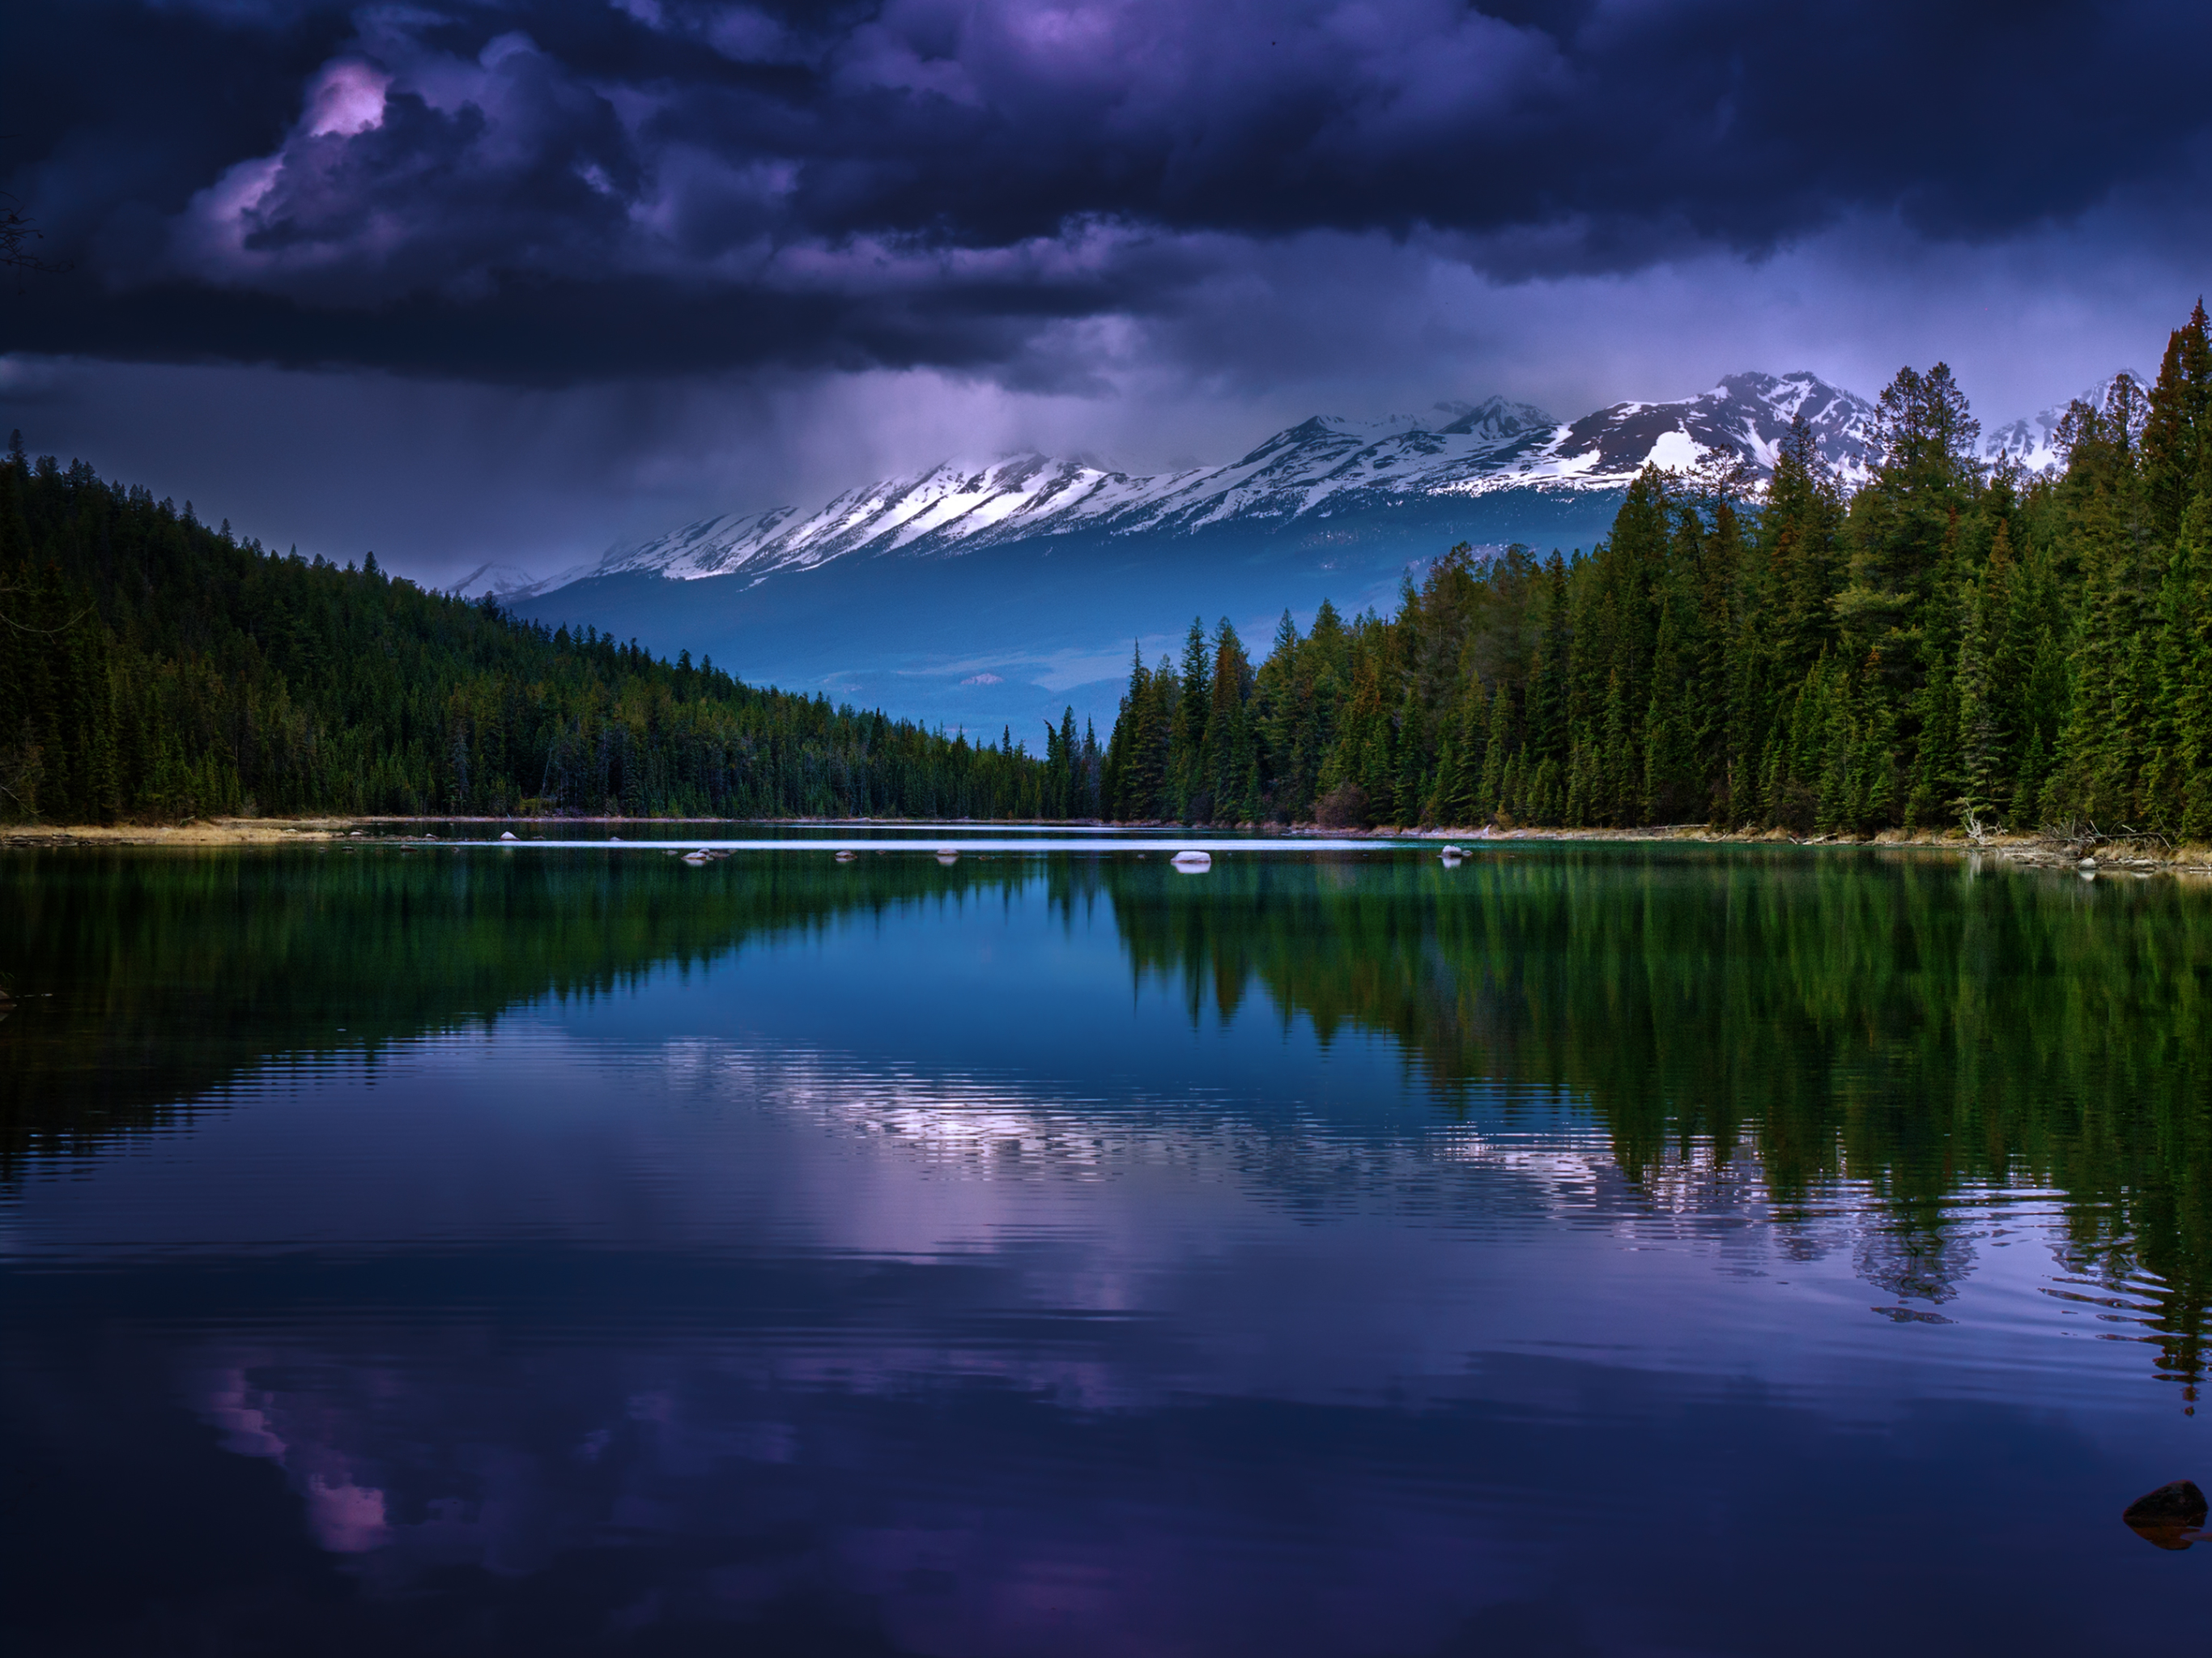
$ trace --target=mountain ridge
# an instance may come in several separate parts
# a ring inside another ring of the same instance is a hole
[[[1022,541],[1095,533],[1107,537],[1188,535],[1227,525],[1276,526],[1393,511],[1410,504],[1522,490],[1547,493],[1620,490],[1648,463],[1686,471],[1714,454],[1738,456],[1757,477],[1769,474],[1792,416],[1805,415],[1821,458],[1850,486],[1870,477],[1875,452],[1875,406],[1866,398],[1802,369],[1781,375],[1742,371],[1687,398],[1618,403],[1565,422],[1532,405],[1493,395],[1477,403],[1440,402],[1424,413],[1361,420],[1319,414],[1272,434],[1233,462],[1142,475],[1030,451],[945,460],[914,474],[883,478],[842,492],[810,513],[793,505],[713,515],[652,537],[618,542],[599,557],[540,578],[512,564],[483,564],[450,590],[464,596],[536,598],[586,580],[636,573],[682,580],[744,575],[750,586],[775,574],[811,570],[852,555],[937,557]],[[2033,473],[2063,464],[2056,437],[2067,405],[2058,404],[1990,428],[1981,444],[1985,463],[2008,459]],[[2083,394],[2100,403],[2111,379]]]
[[[653,537],[617,544],[597,561],[543,580],[516,580],[511,566],[474,571],[456,591],[535,598],[582,580],[644,572],[680,580],[805,571],[853,555],[938,557],[1034,538],[1188,535],[1219,527],[1316,523],[1512,489],[1580,494],[1621,489],[1647,462],[1690,467],[1713,451],[1738,454],[1757,471],[1769,471],[1793,415],[1805,413],[1822,458],[1849,478],[1863,477],[1871,457],[1873,405],[1806,371],[1732,374],[1692,398],[1619,403],[1568,422],[1504,397],[1437,404],[1425,414],[1364,422],[1320,415],[1275,433],[1232,462],[1144,476],[1027,451],[982,459],[955,459],[843,491],[809,513],[793,506],[704,518]]]
[[[1867,399],[1802,372],[1732,374],[1692,398],[1618,403],[1570,421],[1500,397],[1367,421],[1320,414],[1269,434],[1231,462],[1145,475],[1035,452],[949,462],[847,489],[818,505],[720,514],[611,548],[601,558],[541,581],[481,570],[470,586],[548,624],[589,625],[665,653],[705,653],[747,680],[890,710],[989,737],[1058,721],[1064,708],[1110,724],[1135,640],[1147,659],[1175,648],[1193,615],[1265,639],[1287,610],[1304,627],[1325,600],[1346,613],[1391,609],[1401,585],[1449,546],[1589,549],[1607,535],[1630,482],[1645,465],[1699,470],[1717,454],[1769,473],[1795,415],[1806,417],[1822,459],[1853,485],[1869,479],[1877,451],[1876,410]],[[2057,412],[1984,446],[2046,458]]]

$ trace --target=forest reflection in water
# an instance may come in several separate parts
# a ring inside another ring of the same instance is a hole
[[[946,868],[906,848],[848,865],[787,853],[688,869],[653,856],[340,850],[277,855],[38,854],[0,861],[0,967],[32,998],[0,1030],[0,1181],[19,1180],[27,1158],[93,1153],[105,1138],[177,1120],[218,1084],[277,1058],[378,1054],[430,1032],[485,1024],[538,999],[584,1002],[851,917],[1039,896],[1060,926],[1109,919],[1134,980],[1179,989],[1193,1023],[1230,1020],[1253,998],[1329,1041],[1347,1029],[1386,1038],[1442,1112],[1469,1098],[1568,1097],[1592,1117],[1622,1178],[1651,1200],[1741,1164],[1755,1171],[1769,1218],[1784,1224],[1851,1189],[1886,1218],[1864,1266],[1876,1286],[1934,1306],[1950,1297],[1964,1259],[1959,1199],[1980,1188],[2036,1187],[2056,1194],[2077,1293],[2140,1319],[2166,1375],[2197,1382],[2212,1274],[2212,894],[2172,883],[2074,883],[1925,856],[1525,844],[1449,870],[1419,852],[1304,859],[1225,857],[1203,878],[1180,878],[1141,856],[971,859]]]
[[[1929,1637],[2029,1652],[2094,1649],[2116,1617],[2142,1631],[2187,1624],[2119,1509],[2189,1464],[2208,1287],[2206,985],[2212,894],[2170,884],[2059,880],[1923,855],[1517,844],[1447,867],[1424,850],[1218,856],[1205,875],[1176,874],[1158,849],[938,859],[910,844],[879,855],[759,854],[693,868],[653,853],[350,847],[231,854],[40,853],[0,859],[0,969],[21,998],[0,1031],[0,1452],[19,1498],[8,1540],[22,1584],[0,1627],[19,1651],[221,1650],[725,1651],[732,1619],[752,1650],[960,1653],[1644,1651],[1862,1651],[1903,1614]],[[1891,1586],[1804,1627],[1795,1613],[1841,1576]]]

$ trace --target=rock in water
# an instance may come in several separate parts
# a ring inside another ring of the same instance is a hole
[[[2208,1501],[2203,1492],[2193,1481],[2184,1479],[2172,1482],[2137,1499],[2124,1511],[2123,1519],[2130,1525],[2202,1525],[2208,1515]]]
[[[837,851],[835,855],[835,861],[841,863],[854,861],[859,854],[854,851],[848,848]]]
[[[2209,1513],[2206,1497],[2195,1482],[2185,1479],[2170,1483],[2139,1498],[2123,1513],[2124,1521],[2147,1540],[2165,1550],[2184,1550],[2197,1540]]]
[[[500,837],[501,841],[516,841],[518,837],[511,831],[504,831]]]
[[[1173,865],[1179,872],[1195,873],[1211,870],[1212,859],[1210,854],[1203,851],[1195,849],[1185,849],[1176,853],[1171,859]]]

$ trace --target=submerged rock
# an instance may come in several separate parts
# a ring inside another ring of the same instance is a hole
[[[2191,1480],[2183,1479],[2172,1482],[2137,1499],[2123,1513],[2124,1522],[2155,1546],[2169,1550],[2184,1550],[2198,1540],[2208,1515],[2208,1501],[2203,1491]]]
[[[858,855],[855,851],[848,848],[837,851],[835,855],[835,862],[844,863],[856,860]]]

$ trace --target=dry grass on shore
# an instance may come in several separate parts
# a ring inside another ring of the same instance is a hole
[[[338,818],[283,819],[194,818],[178,824],[113,824],[106,825],[0,824],[0,847],[40,847],[80,845],[146,845],[198,847],[240,845],[269,845],[334,839],[356,826],[358,820]]]
[[[1868,839],[1844,835],[1800,837],[1782,830],[1723,832],[1702,825],[1662,826],[1626,829],[1519,828],[1504,831],[1475,828],[1352,830],[1322,830],[1303,824],[1288,832],[1495,843],[1504,841],[1535,841],[1795,845],[1810,847],[1919,848],[1987,856],[2030,866],[2080,870],[2085,847],[2048,835],[1986,835],[1978,843],[1956,829],[1936,831],[1888,830]],[[544,819],[477,819],[318,817],[286,819],[224,817],[190,819],[178,824],[0,824],[0,848],[78,846],[153,846],[198,848],[276,845],[336,840],[371,827],[390,831],[416,822],[546,823]],[[2086,849],[2099,872],[2212,877],[2212,847],[2142,838],[2101,842]],[[710,820],[563,818],[563,824],[649,823]]]

